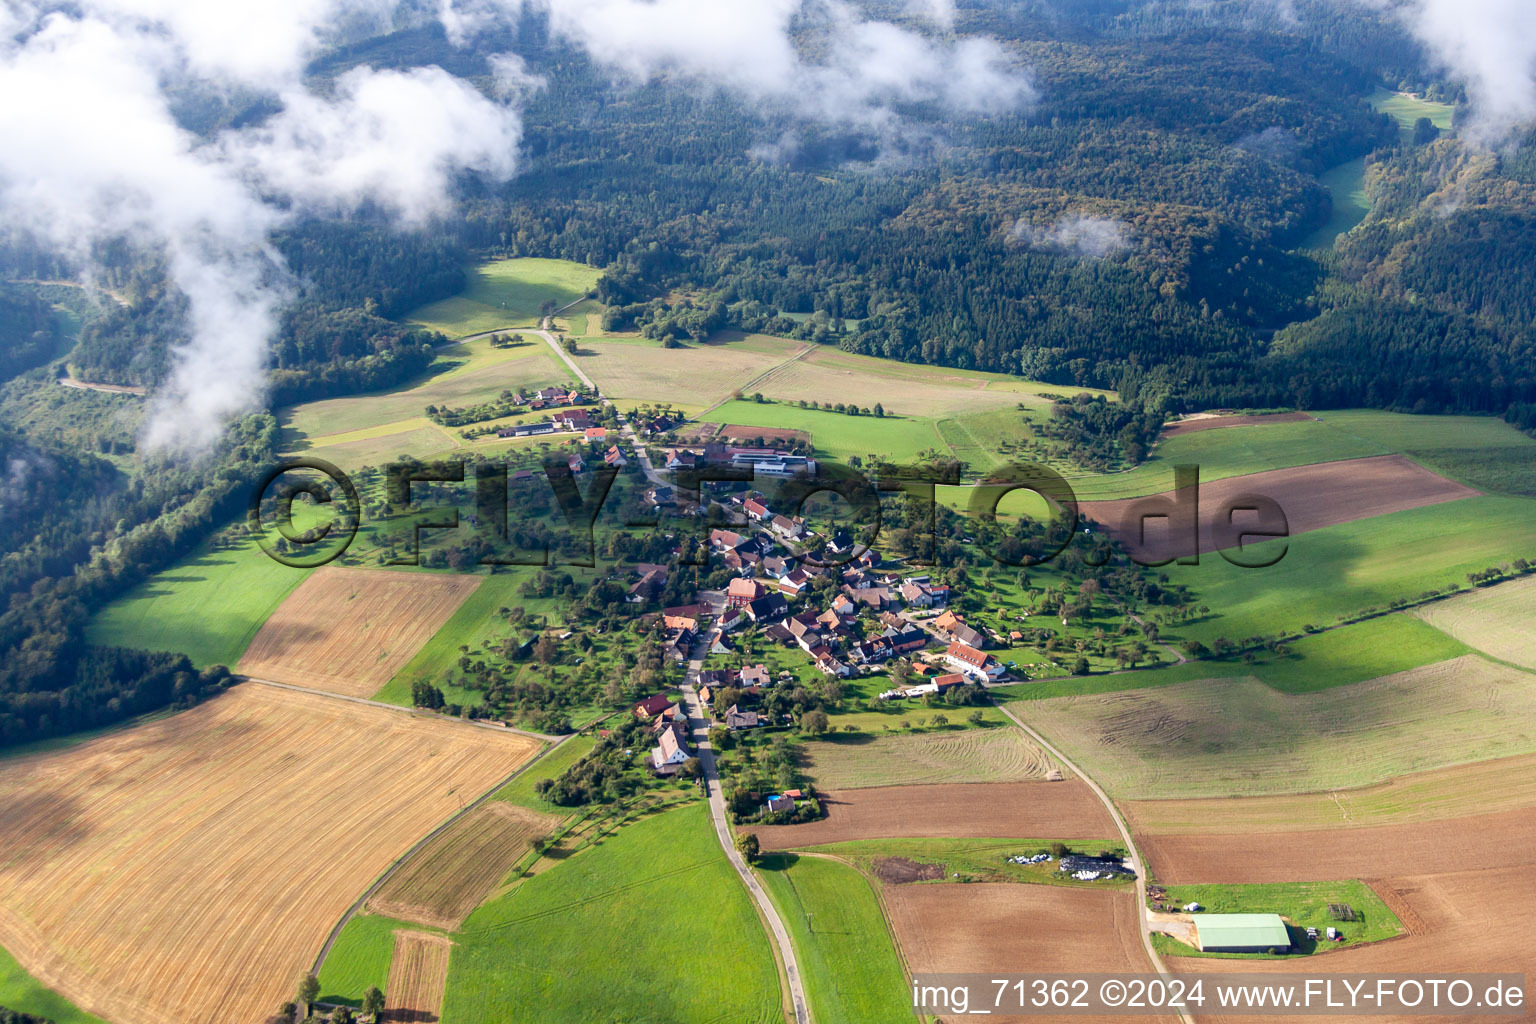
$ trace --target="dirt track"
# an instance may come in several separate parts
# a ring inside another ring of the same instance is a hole
[[[1001,883],[887,885],[881,895],[911,972],[981,973],[1122,972],[1149,973],[1152,969],[1141,944],[1134,891],[1097,890],[1046,885]],[[1072,1016],[1071,1021],[1126,1021],[1124,1017]],[[1042,1020],[1046,1017],[988,1016],[989,1020]]]
[[[1224,502],[1247,495],[1258,495],[1272,499],[1281,507],[1291,536],[1336,525],[1413,508],[1476,496],[1481,492],[1449,480],[1398,454],[1323,463],[1201,482],[1198,494],[1198,548],[1201,554],[1217,550],[1210,528]],[[1107,531],[1148,562],[1193,554],[1196,544],[1186,531],[1170,537],[1167,518],[1146,519],[1146,544],[1141,543],[1139,524],[1125,521],[1134,506],[1148,498],[1081,502],[1079,513],[1102,524]],[[1254,521],[1250,513],[1238,513],[1232,522],[1239,527]],[[1152,497],[1172,498],[1175,492],[1169,491]]]
[[[1118,833],[1104,808],[1084,783],[1074,779],[1065,781],[901,786],[827,792],[828,818],[807,824],[763,827],[755,830],[764,850],[777,850],[868,838],[964,838],[1109,839]]]

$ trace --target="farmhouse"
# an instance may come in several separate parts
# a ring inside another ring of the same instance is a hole
[[[980,679],[996,679],[1003,674],[1002,666],[991,656],[957,640],[951,643],[945,653],[945,660],[953,667],[968,677]]]
[[[724,721],[726,728],[732,730],[758,727],[760,718],[756,712],[740,710],[738,705],[733,705],[725,712]]]
[[[574,409],[569,411],[557,413],[551,419],[557,428],[569,431],[585,431],[591,424],[590,415],[586,409]]]
[[[773,515],[767,505],[760,500],[749,498],[744,502],[743,509],[748,518],[755,522],[760,521]]]
[[[613,445],[605,452],[604,459],[605,463],[609,465],[620,467],[627,465],[627,459],[617,445]]]
[[[649,720],[656,716],[661,714],[674,703],[664,694],[658,694],[638,703],[633,710],[635,717],[643,721]]]
[[[1199,949],[1210,952],[1264,952],[1270,949],[1288,950],[1291,942],[1284,920],[1276,913],[1247,913],[1243,914],[1213,914],[1196,916],[1195,921]]]
[[[661,732],[658,746],[652,750],[652,760],[655,767],[660,769],[681,764],[692,756],[682,736],[682,728],[679,722]]]
[[[754,579],[741,577],[731,579],[726,592],[727,603],[730,608],[740,608],[750,604],[764,595],[764,590],[761,584]]]

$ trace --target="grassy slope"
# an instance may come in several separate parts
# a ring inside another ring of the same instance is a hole
[[[555,805],[539,797],[534,788],[537,782],[544,778],[554,779],[592,750],[597,741],[588,735],[575,735],[566,740],[495,794],[492,799],[510,802],[541,813],[564,817],[572,813],[574,808]]]
[[[868,882],[853,868],[832,859],[800,856],[778,854],[764,860],[760,875],[791,934],[813,1018],[820,1024],[863,1024],[871,1021],[896,1022],[912,1016],[904,971],[878,902]]]
[[[103,608],[88,625],[87,640],[92,643],[184,652],[199,666],[223,664],[233,667],[258,629],[282,600],[307,576],[309,571],[286,566],[265,555],[249,538],[236,547],[214,553],[205,546],[172,569],[152,577]]]
[[[1299,630],[1305,624],[1330,625],[1340,616],[1350,616],[1432,588],[1466,585],[1466,574],[1529,555],[1536,547],[1536,506],[1525,498],[1483,496],[1405,511],[1323,529],[1289,539],[1287,554],[1276,564],[1259,570],[1234,567],[1218,556],[1206,556],[1195,566],[1169,565],[1165,570],[1174,582],[1189,585],[1214,614],[1179,627],[1180,634],[1208,642],[1221,635],[1231,638]],[[1255,551],[1271,551],[1281,541],[1252,546]]]
[[[1152,457],[1134,469],[1117,474],[1068,478],[1080,501],[1126,498],[1172,489],[1175,465],[1192,464],[1200,467],[1200,480],[1207,481],[1275,469],[1385,454],[1394,450],[1390,444],[1335,430],[1327,422],[1297,421],[1254,426],[1228,427],[1175,435],[1159,442]]]
[[[1195,885],[1169,886],[1168,891],[1170,905],[1182,906],[1197,901],[1211,913],[1278,913],[1288,920],[1293,941],[1302,951],[1326,951],[1394,937],[1403,931],[1400,922],[1383,901],[1364,883],[1352,880],[1340,881],[1231,885]],[[1171,939],[1159,944],[1160,951],[1176,955],[1250,959],[1269,959],[1265,954],[1209,954],[1200,952]],[[1315,944],[1305,938],[1305,928],[1315,926],[1324,937],[1329,926],[1337,927],[1347,939],[1342,947],[1333,945],[1325,939]],[[1327,908],[1330,903],[1347,904],[1364,919],[1356,922],[1339,922],[1331,919]]]
[[[7,951],[0,949],[0,1006],[21,1012],[43,1017],[57,1024],[107,1024],[102,1019],[81,1010],[68,1000],[44,986],[23,969]]]
[[[532,258],[518,258],[493,261],[471,269],[469,287],[459,295],[418,308],[404,318],[408,321],[455,337],[507,327],[536,325],[541,303],[549,299],[562,306],[578,298],[595,286],[601,270],[565,260]]]
[[[1536,440],[1501,420],[1490,417],[1456,416],[1423,416],[1367,410],[1348,410],[1319,414],[1330,429],[1403,452],[1438,473],[1484,491],[1536,497]]]
[[[1070,677],[1025,683],[992,692],[1026,700],[1130,690],[1204,679],[1255,677],[1272,687],[1287,693],[1313,692],[1374,678],[1467,654],[1471,648],[1405,613],[1394,613],[1296,640],[1290,646],[1290,653],[1284,657],[1263,653],[1251,664],[1238,661],[1201,661],[1141,671],[1092,677]]]
[[[528,607],[529,603],[516,591],[533,570],[483,575],[481,584],[413,657],[372,699],[404,706],[410,706],[412,683],[419,680],[432,682],[444,690],[445,696],[450,703],[478,704],[483,695],[446,685],[445,680],[461,656],[460,645],[466,645],[477,651],[483,641],[500,638],[510,633],[523,637],[532,631],[529,626],[511,627],[496,613],[502,607]]]
[[[553,869],[531,877],[506,896],[485,905],[467,920],[451,959],[443,1018],[461,1024],[506,1020],[508,1007],[535,1006],[545,1023],[623,1020],[629,1024],[731,1021],[740,1024],[777,1024],[781,1017],[779,988],[772,952],[749,899],[719,847],[701,802],[635,823]]]
[[[705,416],[704,421],[803,430],[811,433],[818,456],[846,461],[852,455],[866,457],[872,452],[897,461],[914,460],[923,449],[943,449],[947,447],[932,420],[908,417],[851,416],[822,410],[804,409],[785,403],[758,403],[748,400],[728,402]]]

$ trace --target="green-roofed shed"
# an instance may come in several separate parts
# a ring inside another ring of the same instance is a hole
[[[1216,952],[1265,952],[1272,948],[1286,950],[1291,943],[1285,923],[1278,914],[1266,913],[1242,914],[1196,914],[1195,921],[1200,950]]]

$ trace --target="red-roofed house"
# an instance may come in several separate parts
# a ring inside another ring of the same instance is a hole
[[[1003,674],[1003,667],[992,656],[958,641],[951,643],[945,652],[945,661],[970,679],[995,679]]]

